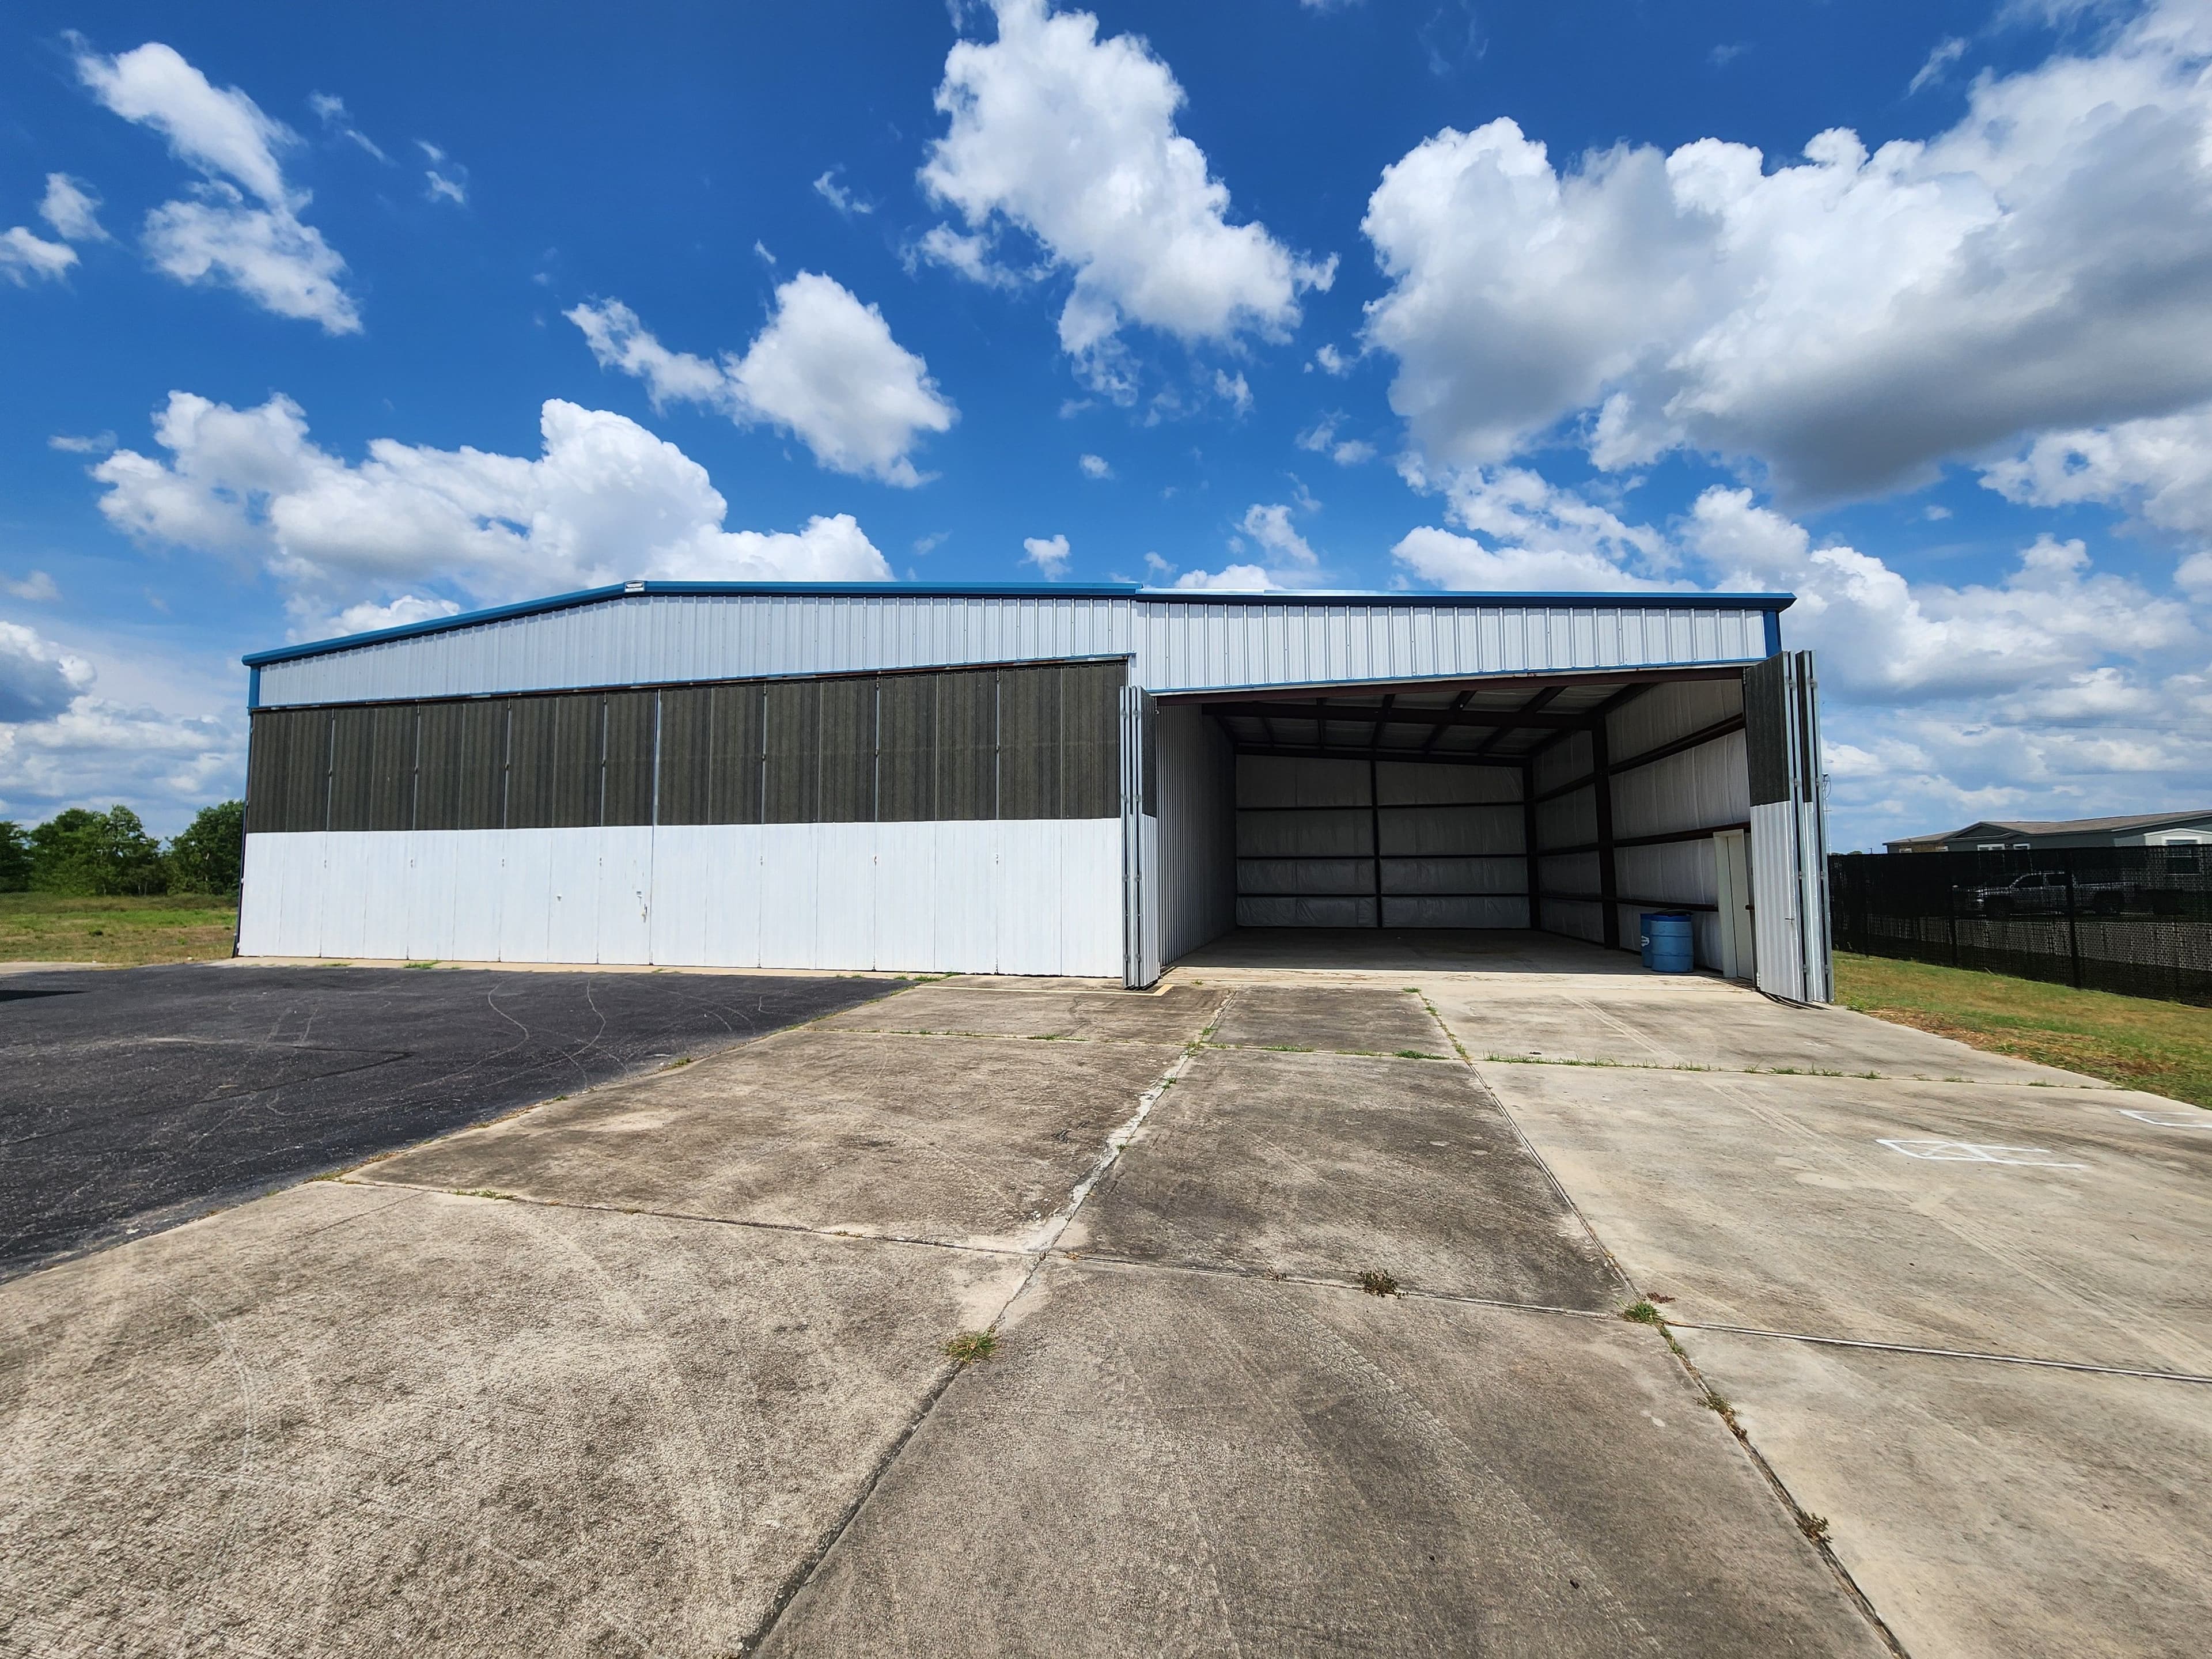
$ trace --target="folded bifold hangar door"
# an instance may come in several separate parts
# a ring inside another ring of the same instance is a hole
[[[1751,820],[1751,870],[1757,984],[1762,992],[1796,1003],[1825,1003],[1833,1000],[1816,681],[1811,652],[1780,653],[1744,671],[1743,684]]]

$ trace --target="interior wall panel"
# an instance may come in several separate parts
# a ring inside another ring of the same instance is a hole
[[[1154,724],[1160,854],[1158,882],[1163,960],[1172,962],[1235,927],[1238,872],[1236,854],[1236,757],[1233,746],[1217,722],[1194,708],[1170,707],[1160,711]]]

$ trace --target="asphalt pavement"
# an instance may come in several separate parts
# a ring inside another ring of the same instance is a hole
[[[118,970],[40,971],[0,980],[0,1279],[187,1219],[265,1191],[534,1103],[715,1050],[859,1005],[892,989],[893,981],[818,977],[185,965]]]

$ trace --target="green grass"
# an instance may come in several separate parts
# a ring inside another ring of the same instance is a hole
[[[1834,957],[1838,1000],[1863,1012],[1966,1042],[1976,1048],[2053,1066],[2205,1107],[2212,1107],[2212,1010],[1948,967],[1839,953]]]
[[[228,957],[231,955],[237,922],[236,900],[227,896],[176,895],[144,897],[76,897],[40,893],[0,894],[0,961],[63,961],[125,965]]]
[[[996,1331],[987,1329],[959,1333],[943,1344],[943,1352],[957,1364],[963,1365],[990,1360],[995,1353],[999,1340]]]

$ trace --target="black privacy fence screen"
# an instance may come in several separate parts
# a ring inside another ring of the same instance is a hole
[[[2164,847],[1832,855],[1829,883],[1833,944],[1840,951],[1996,972],[2131,995],[2212,1006],[2212,845]]]

